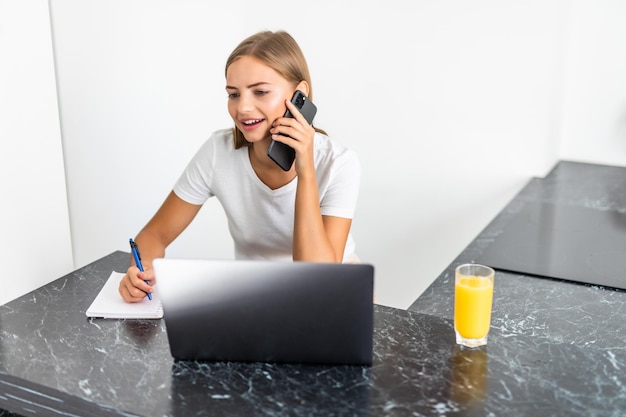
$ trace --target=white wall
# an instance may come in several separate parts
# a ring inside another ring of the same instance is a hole
[[[570,26],[565,78],[567,83],[563,98],[563,113],[561,118],[561,146],[560,153],[563,158],[626,166],[626,2],[619,0],[584,1],[576,0],[573,4]]]
[[[287,29],[299,41],[310,63],[319,113],[315,123],[358,152],[364,166],[362,191],[353,227],[361,258],[376,265],[378,302],[407,307],[531,176],[544,174],[556,160],[560,82],[566,10],[563,1],[507,2],[492,1],[404,2],[309,2],[305,8],[285,7],[282,1],[220,3],[188,1],[133,1],[93,2],[52,0],[52,8],[75,256],[78,267],[116,249],[127,250],[128,237],[134,235],[154,212],[193,153],[213,130],[231,125],[226,109],[223,72],[226,56],[245,36],[262,29]],[[232,247],[218,204],[213,204],[169,252],[169,256],[202,257],[232,257]]]
[[[223,65],[228,54],[243,37],[262,29],[287,29],[299,41],[310,63],[319,113],[315,123],[358,152],[364,166],[361,195],[353,229],[362,259],[375,265],[378,302],[398,307],[408,306],[532,176],[543,176],[560,157],[624,165],[624,57],[626,11],[620,1],[537,0],[533,1],[391,1],[310,2],[301,7],[277,1],[257,2],[243,0],[215,5],[209,2],[162,0],[107,1],[51,0],[51,8],[75,267],[79,267],[117,249],[128,250],[127,243],[155,211],[190,157],[213,130],[231,125],[225,106]],[[172,257],[232,257],[232,248],[220,207],[212,201],[168,253]]]
[[[0,0],[0,181],[2,196],[0,207],[0,256],[2,267],[0,282],[0,305],[73,270],[69,218],[65,182],[54,71],[51,34],[47,0],[13,1]]]

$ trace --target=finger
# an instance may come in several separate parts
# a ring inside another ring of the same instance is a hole
[[[127,273],[123,279],[127,279],[126,287],[132,295],[138,296],[134,289],[137,288],[145,293],[151,293],[153,290],[151,286],[156,282],[153,270],[151,269],[144,272],[140,271],[136,266],[133,266],[128,269]]]
[[[287,118],[282,118],[275,121],[271,130],[272,138],[277,141],[288,144],[294,140],[297,140],[297,133],[298,131],[293,125],[298,123],[293,120],[295,119]]]
[[[135,303],[140,302],[146,297],[146,293],[142,293],[143,295],[136,296],[132,294],[128,290],[128,289],[124,287],[124,288],[120,290],[120,294],[125,302],[131,303]]]
[[[310,128],[310,126],[303,125],[293,119],[284,119],[287,120],[292,120],[289,122],[285,122],[285,124],[281,124],[278,120],[276,123],[275,127],[272,128],[270,132],[275,140],[288,144],[293,140],[298,141],[302,141],[307,135],[307,128]],[[284,135],[282,138],[277,136]]]
[[[148,293],[152,293],[153,291],[152,287],[147,283],[143,280],[140,280],[133,283],[135,288],[144,293],[144,295]],[[134,294],[139,294],[136,292],[134,292]]]
[[[286,100],[286,105],[289,110],[294,117],[294,119],[298,121],[299,123],[305,125],[307,127],[308,123],[300,111],[295,104],[288,100]]]
[[[153,269],[149,269],[142,272],[138,272],[137,277],[144,281],[148,281],[148,284],[151,286],[155,284],[156,280]]]
[[[273,134],[277,134],[281,133],[285,134],[288,129],[292,127],[291,124],[292,124],[294,119],[288,118],[278,118],[273,124],[271,133]]]
[[[140,290],[131,284],[131,278],[127,275],[125,275],[120,282],[119,288],[119,292],[124,301],[131,303],[139,302],[147,296],[146,292]]]
[[[272,139],[278,142],[283,143],[295,149],[295,148],[300,140],[301,139],[300,134],[296,129],[289,127],[282,127],[280,128],[273,129],[272,134]]]
[[[151,291],[150,285],[154,285],[156,281],[153,270],[140,271],[136,266],[132,266],[128,268],[126,276],[127,276],[131,285],[141,288],[147,291],[150,290]],[[145,281],[149,281],[146,285]]]

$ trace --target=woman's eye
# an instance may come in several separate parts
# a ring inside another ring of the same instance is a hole
[[[239,93],[230,93],[229,95],[228,93],[228,98],[231,99],[233,99],[239,97]]]
[[[264,95],[268,93],[268,91],[264,90],[259,90],[255,91],[255,94],[258,95]]]

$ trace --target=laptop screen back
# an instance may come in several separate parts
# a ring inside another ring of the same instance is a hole
[[[373,266],[365,264],[350,264],[287,262],[166,259],[155,259],[153,264],[163,307],[171,354],[175,359],[186,360],[323,363],[346,364],[371,364],[373,328]]]

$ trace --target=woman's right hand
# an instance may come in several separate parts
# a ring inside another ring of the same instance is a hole
[[[152,286],[157,282],[152,267],[152,261],[157,258],[165,257],[165,249],[191,222],[202,206],[188,203],[180,198],[172,191],[154,216],[135,238],[135,242],[141,249],[144,272],[140,271],[134,264],[132,256],[130,262],[132,266],[128,268],[127,272],[121,280],[119,286],[119,293],[124,300],[130,303],[142,301],[148,292],[153,292]]]
[[[124,301],[131,303],[141,302],[147,295],[147,293],[152,293],[153,289],[152,287],[156,282],[153,270],[149,269],[142,272],[134,265],[128,268],[127,272],[121,280],[119,287],[119,292]]]

